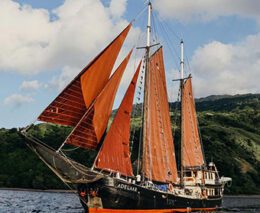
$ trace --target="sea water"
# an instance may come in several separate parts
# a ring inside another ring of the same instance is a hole
[[[51,213],[83,213],[84,211],[79,201],[79,199],[75,193],[53,192],[29,191],[7,190],[0,190],[0,213],[44,213],[42,212]],[[248,213],[252,212],[256,213],[260,213],[260,196],[225,196],[223,203],[223,210],[218,211],[218,213],[232,213],[236,212]]]

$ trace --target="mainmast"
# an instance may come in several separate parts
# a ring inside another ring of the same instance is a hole
[[[145,78],[144,93],[143,112],[142,124],[143,130],[142,135],[143,149],[142,168],[143,168],[145,157],[144,159],[145,149],[145,143],[147,135],[147,131],[146,133],[147,128],[146,128],[149,117],[148,114],[149,107],[148,104],[148,97],[149,99],[148,93],[149,91],[147,90],[149,83],[149,65],[150,49],[150,45],[151,27],[151,19],[152,5],[150,0],[149,0],[148,7],[148,13],[147,32],[147,37],[146,52],[145,57],[146,61],[145,66]]]
[[[184,181],[183,182],[184,172],[183,158],[184,156],[184,141],[183,143],[184,136],[183,138],[184,125],[182,113],[183,108],[182,106],[183,100],[183,96],[184,78],[184,44],[183,40],[181,40],[180,44],[181,50],[181,54],[180,69],[180,81],[181,99],[181,162],[180,180],[180,184],[183,185]]]

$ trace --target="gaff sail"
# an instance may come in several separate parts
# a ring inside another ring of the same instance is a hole
[[[83,69],[75,79],[71,82],[39,116],[38,120],[51,123],[70,126],[75,126],[86,112],[89,107],[94,100],[100,93],[107,83],[111,74],[114,65],[124,41],[131,27],[131,23],[98,55],[98,56]]]
[[[149,70],[147,74],[149,75],[147,85],[148,94],[147,113],[144,128],[146,128],[144,132],[146,133],[144,138],[143,153],[143,166],[142,170],[146,178],[156,181],[163,182],[176,182],[177,178],[177,172],[175,156],[172,133],[170,118],[168,99],[165,76],[165,71],[163,57],[163,51],[161,46],[150,58],[149,61]]]
[[[126,176],[133,176],[132,165],[131,165],[129,140],[130,138],[130,125],[132,108],[134,95],[137,81],[141,65],[141,61],[127,90],[118,110],[103,143],[98,155],[95,163],[95,167],[102,169],[108,170],[117,171]]]
[[[202,149],[201,141],[200,140],[198,126],[194,99],[192,89],[192,85],[191,78],[188,78],[184,83],[182,91],[182,116],[182,138],[183,148],[182,165],[185,167],[195,167],[204,165],[205,161]]]
[[[71,133],[67,138],[65,142],[72,145],[88,149],[95,149],[97,146],[106,129],[110,115],[111,114],[114,101],[119,84],[126,67],[130,58],[132,51],[132,49],[127,56],[119,66],[110,79],[104,88],[95,100],[88,110],[83,116],[79,122],[75,127]]]

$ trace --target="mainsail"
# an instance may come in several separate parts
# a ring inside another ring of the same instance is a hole
[[[194,96],[193,98],[192,87],[191,78],[189,77],[184,83],[182,91],[182,116],[182,142],[183,148],[182,165],[185,167],[191,167],[200,166],[204,165],[205,162],[201,144],[199,134],[197,119],[195,107]]]
[[[118,110],[113,121],[104,141],[95,163],[96,168],[108,170],[117,171],[126,176],[133,176],[133,174],[130,156],[130,149],[129,145],[130,133],[130,124],[132,108],[135,89],[137,80],[141,65],[141,61],[127,90]]]
[[[74,80],[66,87],[46,109],[42,112],[38,118],[38,120],[52,123],[71,126],[75,126],[79,121],[85,113],[91,104],[108,82],[110,76],[114,65],[124,41],[131,27],[131,23],[98,55],[98,56],[84,68]]]
[[[66,143],[84,148],[91,149],[95,149],[97,146],[106,129],[110,115],[111,114],[114,101],[119,84],[122,76],[130,58],[132,51],[132,49],[127,56],[119,66],[104,88],[84,115],[71,133],[66,140]]]
[[[142,170],[146,178],[156,181],[163,182],[176,182],[177,178],[177,172],[175,156],[172,133],[169,110],[167,91],[166,87],[165,72],[163,58],[163,52],[161,46],[150,58],[149,63],[148,82],[147,86],[148,94],[147,112],[145,124],[145,135],[143,143],[143,166]]]

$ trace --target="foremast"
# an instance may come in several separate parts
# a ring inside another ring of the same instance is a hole
[[[149,107],[148,104],[148,99],[149,97],[147,87],[148,89],[149,81],[149,69],[150,51],[150,46],[151,28],[151,21],[152,5],[150,0],[149,0],[148,5],[148,13],[147,32],[147,38],[145,58],[145,77],[144,92],[143,109],[142,128],[142,133],[143,151],[142,164],[142,168],[144,167],[145,161],[144,163],[145,157],[144,158],[145,148],[145,143],[147,134],[146,132],[147,128],[146,128],[149,117],[148,114]],[[137,172],[140,173],[140,171]]]

